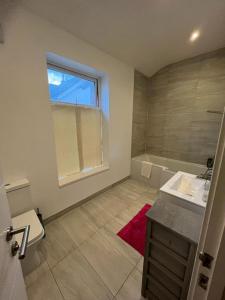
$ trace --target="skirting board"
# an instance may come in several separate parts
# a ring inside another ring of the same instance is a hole
[[[44,223],[45,224],[46,224],[63,215],[75,208],[80,206],[89,201],[103,192],[108,190],[114,186],[115,186],[121,183],[130,178],[130,176],[128,176],[126,177],[99,191],[78,202],[71,206],[47,218],[43,221]]]

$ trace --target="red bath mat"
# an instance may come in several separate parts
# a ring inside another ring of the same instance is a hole
[[[150,204],[145,204],[144,206],[133,219],[118,232],[117,235],[125,241],[135,249],[142,255],[144,256],[145,242],[146,232],[147,218],[145,215],[148,210],[152,207]]]

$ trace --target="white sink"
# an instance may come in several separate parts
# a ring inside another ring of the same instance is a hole
[[[205,212],[206,202],[208,197],[209,183],[202,179],[200,179],[195,175],[179,171],[168,181],[164,184],[160,190],[160,195],[162,199],[165,199],[201,214]]]

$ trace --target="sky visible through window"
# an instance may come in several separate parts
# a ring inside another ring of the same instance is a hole
[[[93,106],[97,106],[96,84],[94,81],[83,78],[64,71],[48,68],[48,80],[50,97],[52,102],[60,102],[64,103],[82,105]]]

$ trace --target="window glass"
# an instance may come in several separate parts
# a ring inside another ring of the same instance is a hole
[[[86,77],[80,76],[75,74],[77,73],[68,72],[62,69],[55,69],[48,66],[48,80],[50,97],[52,102],[59,102],[78,105],[93,106],[97,106],[97,80]]]

